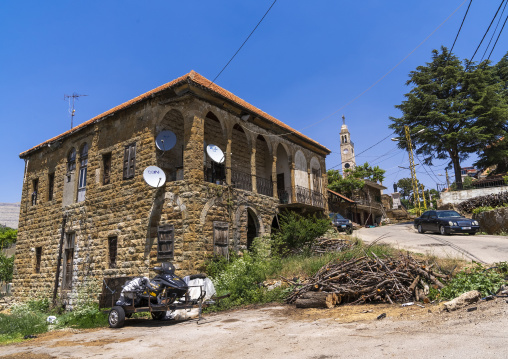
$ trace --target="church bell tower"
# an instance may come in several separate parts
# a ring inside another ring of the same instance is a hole
[[[341,140],[340,146],[342,166],[342,171],[343,177],[345,174],[345,170],[354,168],[355,166],[354,143],[350,139],[350,134],[346,124],[345,123],[345,115],[342,116],[343,123],[341,127],[340,136],[340,142]]]

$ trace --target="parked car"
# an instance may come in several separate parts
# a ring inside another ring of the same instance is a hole
[[[431,210],[425,212],[419,217],[414,220],[414,226],[418,231],[420,233],[425,233],[426,231],[433,232],[437,232],[443,235],[448,235],[452,233],[468,233],[473,235],[480,230],[479,223],[475,220],[464,217],[457,212],[452,210]]]
[[[347,234],[351,234],[353,230],[353,226],[351,220],[345,218],[341,215],[337,213],[330,213],[330,217],[332,221],[333,226],[336,227],[339,232],[345,231]]]

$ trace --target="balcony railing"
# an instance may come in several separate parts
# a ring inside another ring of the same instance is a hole
[[[277,189],[277,192],[280,204],[290,204],[291,202],[291,189],[290,187],[286,187],[288,188]]]
[[[256,177],[256,181],[257,193],[260,194],[268,196],[273,196],[273,184],[271,180],[272,179],[267,179],[257,176]]]
[[[318,191],[313,191],[307,188],[300,186],[296,186],[296,202],[299,203],[315,206],[315,207],[324,208],[325,204],[325,199],[322,193]]]
[[[252,180],[251,175],[240,171],[232,170],[231,171],[231,183],[235,188],[250,191],[252,191]]]

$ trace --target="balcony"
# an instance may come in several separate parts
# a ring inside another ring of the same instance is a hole
[[[267,179],[257,176],[256,177],[256,181],[257,193],[260,194],[272,197],[273,195],[273,184],[271,180],[272,179]]]
[[[250,174],[239,171],[233,170],[231,170],[231,183],[234,188],[241,189],[249,191],[252,191],[252,178]]]

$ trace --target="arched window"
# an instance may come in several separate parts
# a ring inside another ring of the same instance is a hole
[[[77,201],[80,202],[85,199],[86,189],[87,172],[88,154],[88,147],[87,143],[84,143],[81,149],[80,154],[80,163],[78,183],[78,192]]]
[[[67,171],[70,172],[75,170],[76,166],[76,151],[74,147],[69,151],[67,158]]]

